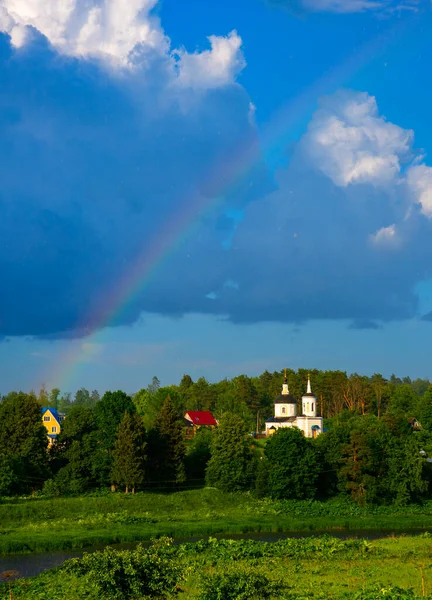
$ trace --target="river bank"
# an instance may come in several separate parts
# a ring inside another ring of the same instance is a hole
[[[17,600],[31,600],[48,597],[52,600],[90,600],[102,597],[131,598],[150,597],[143,593],[131,593],[132,587],[143,589],[157,580],[147,576],[156,567],[172,590],[181,591],[183,600],[199,600],[214,598],[235,599],[240,592],[242,598],[257,598],[301,600],[312,599],[351,600],[373,600],[384,599],[401,600],[431,598],[432,582],[429,566],[432,549],[432,535],[424,534],[417,537],[390,537],[374,540],[342,540],[327,536],[266,542],[251,540],[202,540],[196,543],[174,545],[162,540],[159,549],[103,552],[66,562],[63,567],[44,572],[37,577],[15,581],[12,585],[13,598]],[[143,571],[129,569],[137,560],[148,565]],[[0,600],[9,598],[7,585],[0,585]]]
[[[91,553],[103,551],[107,546],[96,545],[79,550],[66,550],[46,552],[12,554],[0,556],[0,573],[12,570],[19,574],[17,578],[24,578],[35,577],[46,571],[61,566],[67,559],[83,557],[84,552]],[[234,541],[247,540],[258,542],[272,543],[287,539],[299,539],[327,535],[325,532],[316,531],[312,532],[288,532],[283,533],[259,532],[240,534],[217,534],[211,538],[216,539],[229,539]],[[401,531],[385,530],[374,529],[370,530],[354,530],[332,531],[331,537],[342,540],[353,539],[361,539],[369,541],[403,536],[414,537],[421,536],[429,532],[422,530],[413,530]],[[150,540],[130,543],[125,542],[109,545],[115,550],[134,550],[138,543],[146,547],[152,545]],[[203,538],[195,537],[181,540],[173,539],[173,544],[178,545],[194,543],[199,541]]]
[[[432,529],[432,503],[402,507],[372,507],[362,508],[345,498],[330,502],[258,500],[248,493],[223,494],[214,489],[205,489],[167,494],[140,493],[135,495],[113,494],[65,498],[3,499],[0,503],[0,555],[83,549],[90,547],[150,540],[155,537],[168,536],[178,540],[209,536],[260,533],[286,533],[295,534],[331,532],[349,532],[358,534],[364,531],[408,532]]]

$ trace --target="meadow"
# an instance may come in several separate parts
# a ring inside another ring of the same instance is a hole
[[[11,587],[12,597],[17,600],[43,599],[60,600],[145,598],[167,598],[178,594],[185,600],[269,600],[274,599],[307,600],[312,599],[351,600],[408,600],[416,598],[432,598],[432,536],[426,533],[416,537],[393,537],[371,541],[359,539],[342,540],[328,536],[281,540],[273,543],[244,540],[209,539],[175,546],[169,539],[159,539],[154,547],[125,551],[107,550],[67,561],[62,567],[48,571],[34,578],[18,580]],[[7,584],[0,585],[0,598],[5,600],[10,597]]]
[[[23,553],[84,548],[95,545],[142,541],[161,536],[169,536],[178,540],[212,535],[257,532],[317,532],[374,530],[401,532],[432,528],[432,500],[421,505],[360,507],[345,497],[324,502],[314,501],[279,501],[255,498],[251,493],[224,493],[212,488],[183,491],[168,494],[156,494],[148,492],[127,495],[119,493],[108,493],[88,496],[48,498],[43,496],[0,500],[0,554]]]

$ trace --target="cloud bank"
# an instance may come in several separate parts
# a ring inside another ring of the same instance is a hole
[[[208,50],[193,54],[172,48],[152,10],[154,2],[131,2],[123,15],[119,3],[33,2],[1,0],[0,65],[0,231],[0,336],[27,335],[50,336],[80,335],[104,324],[133,324],[143,311],[175,316],[193,312],[213,314],[236,322],[277,321],[301,322],[311,319],[350,319],[356,328],[377,327],[382,322],[413,317],[417,310],[416,283],[431,277],[432,170],[414,148],[414,133],[387,121],[380,113],[377,101],[366,93],[345,91],[323,99],[285,169],[278,173],[276,190],[261,155],[251,99],[235,79],[245,64],[237,32],[222,37],[210,36]],[[102,314],[139,257],[148,257],[150,268],[144,269],[141,283],[125,291],[127,303],[108,318]],[[178,220],[182,225],[174,235],[166,224]]]
[[[310,319],[350,319],[355,323],[374,323],[409,318],[416,315],[418,300],[413,290],[417,282],[431,277],[432,246],[428,241],[432,232],[432,216],[430,212],[431,170],[413,150],[414,134],[387,121],[379,112],[376,100],[366,93],[344,91],[321,100],[321,106],[314,115],[289,164],[278,176],[279,189],[262,200],[247,207],[244,220],[234,236],[228,277],[238,283],[238,291],[221,288],[213,291],[216,296],[211,309],[224,312],[237,322],[252,322],[256,320],[303,321]]]

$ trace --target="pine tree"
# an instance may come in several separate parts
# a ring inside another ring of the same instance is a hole
[[[146,455],[145,431],[143,426],[141,417],[139,415],[126,412],[118,428],[113,454],[113,459],[112,478],[115,483],[124,485],[126,494],[131,487],[134,494],[136,485],[142,483],[144,479]]]
[[[248,435],[246,425],[240,416],[230,413],[225,413],[221,419],[218,428],[215,432],[212,445],[211,456],[206,472],[207,483],[225,491],[234,491],[251,487],[254,480],[254,468],[256,464],[251,446],[251,439]]]
[[[168,394],[159,413],[157,421],[157,429],[161,454],[160,466],[162,473],[160,473],[164,479],[180,483],[185,480],[185,467],[184,462],[186,450],[181,422],[178,419],[176,411]]]

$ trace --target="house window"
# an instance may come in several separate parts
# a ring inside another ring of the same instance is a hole
[[[284,407],[282,407],[282,414],[285,414],[286,412],[286,408]]]
[[[52,428],[52,433],[56,433],[57,428],[54,426]]]
[[[50,421],[50,417],[48,416],[44,416],[44,422]]]

